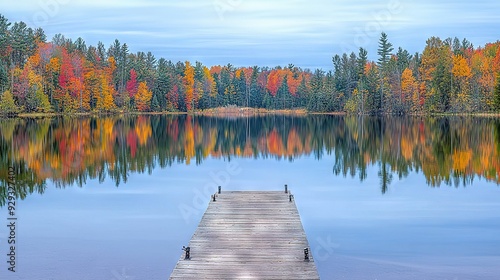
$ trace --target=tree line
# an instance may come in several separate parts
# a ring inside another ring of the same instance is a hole
[[[360,48],[358,53],[346,53],[332,57],[333,68],[327,71],[303,69],[292,64],[282,67],[236,67],[230,64],[207,67],[200,62],[173,62],[164,58],[157,59],[151,52],[130,53],[126,43],[115,40],[107,49],[102,41],[95,46],[87,45],[81,37],[73,40],[58,33],[48,42],[43,28],[32,29],[23,22],[12,23],[0,14],[0,114],[9,115],[20,113],[62,113],[165,112],[188,112],[231,105],[256,108],[277,109],[304,108],[312,112],[346,112],[356,114],[414,114],[468,112],[500,112],[500,41],[476,48],[466,39],[450,38],[443,40],[437,37],[429,38],[422,53],[411,54],[401,47],[395,50],[385,33],[381,34],[377,51],[378,61],[369,61],[367,49]]]

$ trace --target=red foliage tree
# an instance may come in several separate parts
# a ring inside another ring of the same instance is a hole
[[[71,79],[74,78],[74,71],[71,58],[65,49],[62,49],[62,60],[60,69],[59,80],[59,85],[63,91],[66,91]]]
[[[126,89],[130,97],[133,98],[137,93],[138,88],[137,75],[136,71],[133,69],[131,69],[130,72],[130,78],[127,82],[126,85]]]
[[[178,108],[179,90],[177,85],[174,85],[172,89],[166,94],[167,104],[167,108],[171,110],[177,110]]]

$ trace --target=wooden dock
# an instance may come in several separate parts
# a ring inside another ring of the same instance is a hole
[[[319,277],[294,200],[290,198],[290,194],[283,191],[279,192],[241,191],[230,191],[217,194],[214,202],[212,198],[204,215],[188,246],[190,250],[190,259],[185,259],[186,253],[182,254],[169,279],[319,279]],[[309,260],[306,260],[305,251],[307,247]]]

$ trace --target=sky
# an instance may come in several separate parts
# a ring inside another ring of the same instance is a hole
[[[390,41],[396,48],[401,47],[413,53],[423,51],[426,40],[432,36],[466,38],[477,47],[500,39],[500,1],[496,0],[445,0],[441,1],[429,0],[260,0],[191,0],[179,1],[149,0],[138,1],[126,0],[15,0],[2,3],[1,13],[12,22],[23,21],[32,27],[43,27],[49,40],[58,32],[74,40],[81,36],[89,45],[96,45],[99,40],[108,46],[116,39],[128,45],[131,52],[150,51],[158,58],[162,57],[174,61],[199,61],[206,65],[265,66],[273,67],[278,65],[285,66],[291,64],[304,68],[329,70],[333,68],[332,55],[353,51],[357,53],[360,47],[367,48],[370,59],[375,60],[378,40],[381,32],[387,32]]]

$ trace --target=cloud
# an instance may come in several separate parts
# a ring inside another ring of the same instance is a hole
[[[401,46],[413,52],[422,50],[428,36],[451,36],[466,37],[476,45],[497,40],[495,31],[500,27],[500,19],[496,13],[500,8],[500,2],[484,0],[474,2],[449,0],[437,2],[429,0],[418,1],[402,0],[364,0],[360,1],[340,0],[331,1],[279,0],[272,1],[258,0],[196,0],[177,2],[154,0],[141,1],[123,0],[104,1],[100,0],[38,0],[35,5],[31,0],[20,0],[3,3],[4,14],[12,21],[24,20],[31,25],[38,25],[44,28],[49,38],[58,33],[74,39],[82,36],[90,45],[101,41],[108,45],[116,38],[127,43],[132,51],[154,51],[156,56],[178,61],[195,57],[214,64],[252,65],[258,62],[268,66],[286,61],[302,67],[309,66],[331,69],[331,56],[346,51],[357,51],[361,46],[367,48],[372,56],[375,52],[380,31],[386,31],[396,47]],[[46,20],[33,20],[41,14],[46,16]]]

